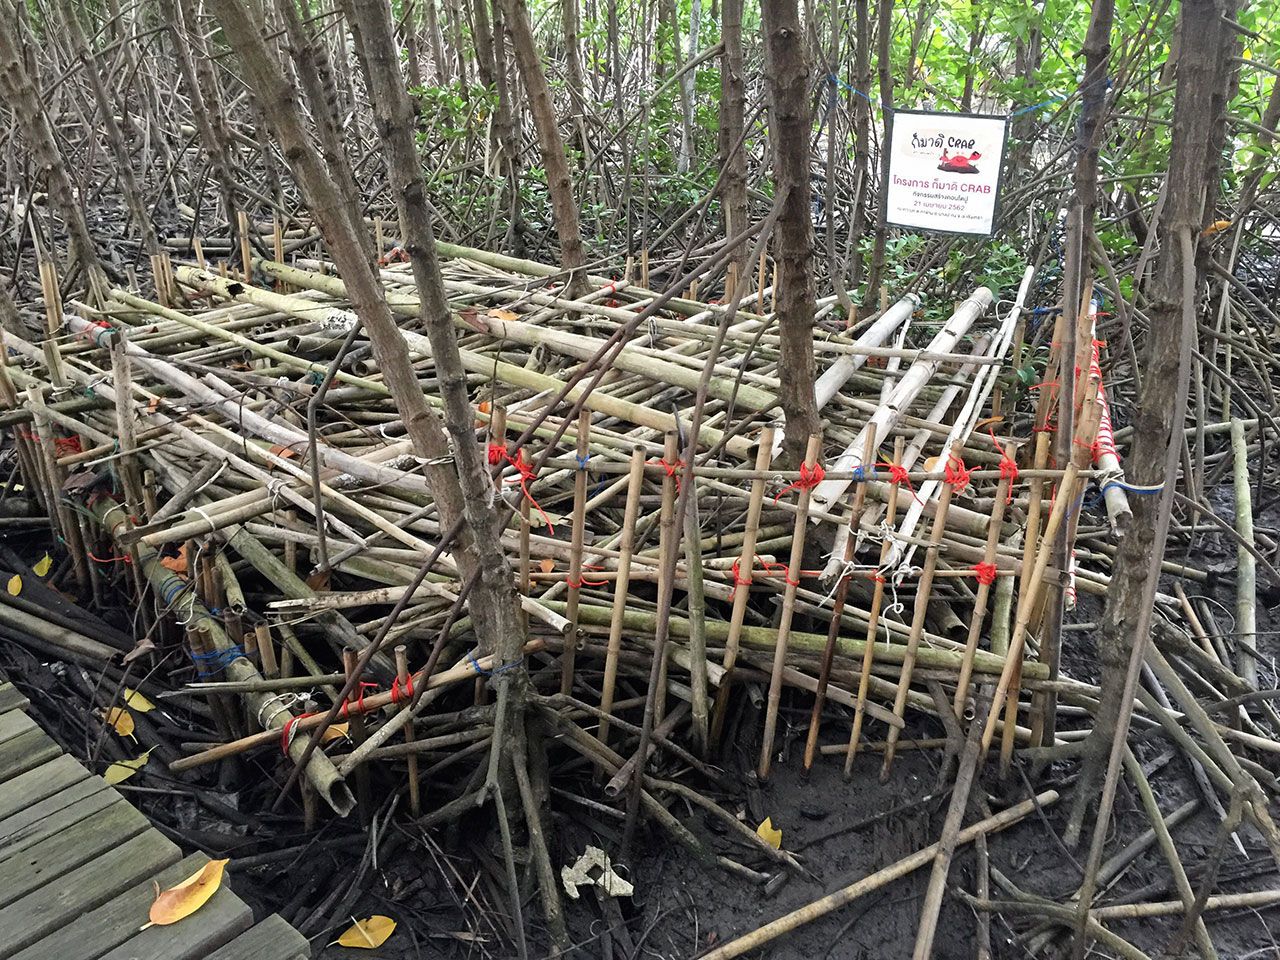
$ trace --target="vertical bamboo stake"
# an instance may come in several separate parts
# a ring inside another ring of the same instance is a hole
[[[733,604],[722,663],[724,671],[714,704],[710,740],[712,744],[718,743],[722,732],[731,684],[732,672],[736,662],[742,628],[748,603],[766,480],[765,475],[771,462],[776,426],[768,423],[761,431],[755,465],[755,475],[751,484],[743,536],[742,551],[734,575]]]
[[[280,654],[279,673],[282,678],[292,677],[294,673],[294,667],[296,655],[293,643],[296,643],[296,637],[293,633],[292,628],[286,623],[280,623],[276,626],[282,638]]]
[[[1034,476],[1029,483],[1028,505],[1022,561],[1022,567],[1018,585],[1020,598],[1026,594],[1039,542],[1040,515],[1043,509],[1043,501],[1045,480],[1039,476]],[[1036,434],[1034,453],[1032,465],[1035,471],[1045,470],[1048,459],[1051,439],[1047,431],[1042,430]]]
[[[57,464],[55,435],[40,389],[33,384],[27,391],[28,403],[36,430],[37,444],[44,467],[48,499],[56,506],[49,516],[56,519],[57,529],[71,556],[76,580],[81,589],[89,588],[91,584],[85,549],[76,519],[70,508],[60,495],[63,481],[61,469]]]
[[[878,633],[878,625],[885,592],[885,565],[893,550],[893,539],[887,531],[882,542],[869,613],[867,632],[865,636],[864,655],[858,684],[854,718],[847,750],[843,773],[846,780],[850,778],[865,712],[875,651],[874,648]],[[886,531],[893,530],[896,518],[897,504],[901,491],[897,486],[891,486],[883,526]],[[901,465],[904,445],[902,438],[898,438],[895,443],[893,465]]]
[[[148,469],[143,471],[142,491],[147,517],[154,516],[158,509],[158,503],[156,491],[157,485],[154,471]]]
[[[650,276],[649,271],[649,249],[644,247],[641,251],[641,285],[645,290],[649,289]]]
[[[283,228],[278,215],[273,215],[273,256],[277,262],[284,262]],[[274,284],[274,288],[281,293],[289,292],[290,288],[282,281],[277,279]]]
[[[291,540],[286,540],[284,547],[284,563],[288,570],[296,573],[298,564],[298,546],[296,542]],[[291,527],[296,523],[298,515],[296,510],[290,509],[285,511],[285,517]]]
[[[591,412],[584,408],[579,416],[576,455],[578,468],[575,474],[571,542],[570,568],[567,581],[568,589],[565,616],[571,624],[562,655],[561,693],[567,695],[572,693],[578,631],[577,617],[583,578],[583,545],[585,533],[585,508],[587,489],[587,465],[590,449]]]
[[[279,668],[269,626],[265,621],[255,624],[254,628],[256,641],[259,654],[262,672],[265,678],[274,679],[280,675]]]
[[[689,632],[688,645],[690,663],[691,717],[695,747],[700,755],[705,755],[709,739],[709,711],[706,631],[705,586],[701,544],[701,527],[697,494],[697,477],[692,475],[688,480],[693,485],[687,497],[684,532]]]
[[[1242,542],[1237,551],[1236,604],[1236,640],[1235,663],[1237,673],[1253,689],[1258,689],[1258,674],[1255,648],[1257,641],[1256,564],[1253,553],[1248,548],[1254,545],[1254,521],[1248,469],[1248,451],[1243,422],[1236,417],[1230,420],[1230,433],[1233,456],[1236,528]]]
[[[956,716],[963,718],[973,664],[985,618],[987,607],[994,582],[979,578],[972,617],[961,664],[953,706]],[[995,564],[1005,509],[1011,493],[1012,478],[1004,475],[999,482],[991,517],[982,562],[985,566]],[[1002,451],[1006,457],[1010,457],[1009,451]]]
[[[17,455],[25,489],[35,496],[37,503],[44,509],[46,517],[55,531],[56,518],[52,498],[47,491],[40,472],[41,468],[33,439],[34,435],[19,424],[12,427],[10,432]],[[19,396],[9,371],[9,359],[4,330],[0,327],[0,396],[8,409],[17,409],[20,405]]]
[[[418,761],[416,755],[410,753],[407,760],[408,783],[411,813],[416,817],[420,814],[420,791]],[[396,646],[394,653],[397,673],[397,688],[407,698],[402,709],[409,709],[408,697],[409,671],[408,666],[407,647],[401,644]],[[412,718],[404,726],[404,738],[406,743],[413,743],[416,737]]]
[[[814,486],[807,484],[798,486],[798,503],[789,561],[785,574],[785,588],[766,707],[765,723],[757,775],[762,780],[769,779],[791,623],[794,613],[796,592],[799,585],[808,523],[808,511]],[[821,452],[821,436],[814,434],[809,437],[803,467],[804,472],[812,472]]]
[[[493,482],[496,489],[500,492],[502,488],[502,464],[507,453],[506,438],[507,407],[495,403],[491,409],[489,447],[486,460],[494,469]],[[529,593],[528,549],[529,539],[529,508],[525,498],[518,513],[521,563],[518,571],[521,595],[526,597]],[[476,676],[474,683],[474,700],[477,705],[486,702],[487,694],[486,677]],[[523,630],[528,631],[528,615],[522,605],[517,614]]]
[[[603,714],[598,735],[602,745],[607,743],[610,716],[612,709],[628,593],[636,522],[644,477],[645,453],[643,446],[636,445],[632,450],[627,496],[617,564],[612,613],[605,661],[600,708]]]
[[[667,569],[671,569],[674,577],[674,565],[669,564],[668,557],[679,549],[680,533],[675,527],[675,510],[677,491],[677,472],[679,468],[679,434],[675,431],[667,431],[664,438],[664,475],[662,485],[659,527],[660,532],[658,592],[662,596]],[[662,661],[659,666],[655,703],[654,724],[660,723],[665,715],[669,653],[669,646],[662,651]]]
[[[368,769],[366,764],[361,764],[356,769],[357,800],[360,807],[362,820],[367,823],[371,815],[371,795]],[[348,710],[347,715],[349,736],[354,746],[359,747],[367,737],[363,715],[357,712],[353,713]],[[354,674],[358,659],[357,653],[349,648],[344,648],[342,652],[344,670],[348,683]],[[354,697],[348,697],[347,704],[354,704],[363,696],[362,689],[357,682],[354,692]]]
[[[531,506],[528,497],[522,497],[518,513],[519,519],[519,589],[522,597],[528,598],[531,594]],[[519,614],[523,629],[527,632],[529,620],[528,615],[522,604]],[[484,678],[477,678],[478,687]]]
[[[157,302],[166,307],[172,306],[172,302],[165,284],[165,278],[162,263],[162,254],[154,253],[149,256]]]
[[[61,335],[64,322],[60,285],[56,265],[52,261],[42,260],[39,265],[39,271],[46,318],[46,329],[51,339]]]
[[[1020,665],[1031,614],[1037,603],[1052,550],[1051,546],[1074,494],[1078,471],[1073,463],[1067,465],[1041,541],[1041,547],[1036,553],[1034,568],[1029,579],[1026,592],[1019,599],[1018,612],[1005,661],[985,726],[983,737],[983,750],[989,749],[994,736],[995,728],[1006,695],[1010,690],[1015,673]],[[1013,725],[1006,722],[1006,731]]]
[[[944,481],[939,494],[922,572],[918,581],[911,626],[895,696],[893,713],[899,720],[904,717],[907,697],[920,641],[923,634],[928,604],[937,567],[939,552],[951,500],[955,490],[955,484]],[[880,777],[882,782],[887,781],[895,755],[900,727],[889,726]],[[963,444],[958,441],[947,455],[959,460]]]
[[[860,523],[864,510],[867,485],[864,477],[874,459],[874,435],[868,432],[862,453],[863,477],[855,484],[843,557],[845,566],[841,572],[832,599],[831,620],[820,666],[816,692],[804,754],[803,769],[806,774],[811,770],[816,752],[822,713],[837,639],[841,628],[843,611],[851,575],[849,568],[856,552]]]
[[[242,210],[237,212],[238,225],[242,262],[242,278],[246,284],[252,283],[252,253],[249,238],[249,222],[246,213]]]
[[[134,410],[132,402],[131,372],[128,356],[119,337],[112,337],[111,344],[112,377],[114,386],[117,439],[120,453],[119,470],[130,514],[134,516],[144,515],[145,505],[142,493],[136,450],[137,446],[134,425]]]

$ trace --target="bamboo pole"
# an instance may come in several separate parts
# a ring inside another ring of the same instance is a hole
[[[841,571],[832,598],[831,622],[828,633],[828,641],[823,653],[804,754],[803,769],[806,774],[811,770],[815,757],[823,708],[830,676],[836,640],[840,627],[858,541],[857,535],[865,505],[866,493],[866,484],[864,480],[856,483],[851,507],[843,558],[844,567]],[[874,462],[874,450],[871,445],[873,438],[868,434],[862,458],[864,463]]]
[[[795,609],[796,593],[800,580],[808,518],[808,512],[814,484],[798,481],[798,507],[783,597],[772,672],[768,692],[762,743],[757,773],[761,780],[768,780],[771,771],[773,748],[791,625]],[[809,437],[803,466],[812,474],[821,453],[821,437],[815,434]]]
[[[1033,611],[1038,603],[1051,552],[1051,545],[1075,495],[1076,467],[1069,463],[1049,517],[1040,549],[1036,553],[1035,564],[1029,579],[1027,592],[1020,597],[1017,616],[1008,651],[985,726],[983,737],[983,750],[989,750],[996,728],[996,722],[1022,656],[1028,628]]]
[[[1257,644],[1258,634],[1257,629],[1256,562],[1252,548],[1254,541],[1253,506],[1250,485],[1247,447],[1243,423],[1237,418],[1231,418],[1231,435],[1236,528],[1242,542],[1237,549],[1235,659],[1236,672],[1253,689],[1258,689]]]
[[[574,476],[573,510],[571,524],[571,550],[566,615],[571,624],[571,637],[576,631],[576,615],[580,594],[584,583],[583,568],[583,545],[586,521],[587,465],[590,447],[591,413],[584,409],[579,416],[576,455],[579,466]],[[576,644],[571,642],[566,645],[562,655],[561,694],[568,695],[572,694],[576,651]]]
[[[702,955],[701,960],[729,960],[754,950],[865,895],[909,874],[934,860],[939,848],[939,844],[932,844],[880,870],[799,908],[747,934],[721,945]],[[1056,791],[1048,790],[961,830],[956,839],[957,845],[973,842],[978,836],[990,834],[1013,825],[1040,808],[1051,806],[1060,797]]]
[[[756,473],[751,482],[743,534],[742,549],[734,569],[734,586],[731,598],[733,603],[722,662],[726,675],[716,694],[710,738],[713,744],[718,744],[723,730],[733,670],[736,663],[741,633],[749,600],[756,557],[755,553],[764,496],[766,473],[773,456],[773,439],[776,429],[775,424],[767,424],[761,429],[755,465]]]
[[[884,531],[874,584],[857,692],[857,697],[844,766],[844,776],[847,781],[851,776],[853,761],[857,750],[867,703],[872,668],[875,660],[875,644],[885,588],[885,565],[892,551],[891,539],[887,532],[893,529],[896,514],[898,497],[896,492],[889,497],[886,513]],[[902,444],[900,439],[895,446],[893,464],[901,464]]]
[[[612,609],[610,616],[607,653],[603,676],[600,708],[602,715],[598,735],[600,742],[607,745],[609,728],[609,717],[612,713],[615,687],[625,622],[636,523],[643,483],[645,452],[644,447],[636,446],[632,452],[627,496],[620,542]]]
[[[908,639],[893,709],[894,715],[900,719],[904,718],[907,690],[910,685],[932,590],[933,582],[938,563],[939,550],[945,531],[946,519],[952,496],[960,481],[945,483],[940,495],[931,530],[925,561],[918,581],[910,633]],[[887,744],[880,775],[881,782],[887,781],[894,757],[894,746],[899,734],[898,727],[891,727],[887,736]],[[959,460],[961,448],[959,443],[948,452],[948,456]]]

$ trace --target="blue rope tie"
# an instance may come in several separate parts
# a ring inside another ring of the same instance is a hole
[[[876,474],[874,465],[866,466],[860,465],[852,469],[852,478],[856,483],[875,478]]]
[[[836,85],[847,91],[862,97],[866,100],[873,106],[875,105],[874,101],[865,93],[851,86],[836,74],[832,73],[828,75],[828,80],[831,84]]]
[[[161,583],[161,588],[162,598],[166,606],[170,606],[188,587],[187,583],[172,575]]]
[[[245,656],[243,648],[239,645],[234,645],[225,649],[209,651],[204,653],[192,652],[191,658],[197,667],[197,676],[202,677],[208,677],[222,673],[230,663]]]
[[[1057,95],[1039,103],[1024,107],[1016,110],[1009,114],[1009,118],[1011,119],[1029,112],[1035,111],[1061,101],[1065,99],[1065,96]]]
[[[577,469],[583,471],[587,470],[590,459],[590,455],[580,455],[574,454],[577,465]]]
[[[514,669],[522,665],[524,659],[519,659],[500,665],[492,670],[488,670],[482,667],[479,662],[473,654],[468,654],[467,659],[469,663],[478,675],[483,676],[497,676]]]

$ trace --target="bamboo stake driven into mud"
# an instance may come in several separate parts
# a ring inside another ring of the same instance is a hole
[[[802,468],[802,478],[794,484],[798,491],[797,511],[789,561],[785,569],[785,584],[772,671],[768,691],[761,750],[757,772],[761,780],[769,779],[773,760],[773,749],[792,619],[795,611],[796,591],[800,582],[810,501],[813,489],[821,478],[821,472],[816,469],[821,450],[821,436],[811,435],[808,441]]]

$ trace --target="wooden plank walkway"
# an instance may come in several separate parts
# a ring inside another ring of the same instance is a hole
[[[157,830],[123,796],[62,751],[23,711],[29,702],[10,684],[0,682],[0,960],[304,960],[311,955],[308,941],[276,915],[254,924],[251,909],[224,884],[199,911],[178,923],[141,930],[155,895],[155,882],[165,889],[191,876],[210,859],[201,852],[183,858],[181,850]]]

